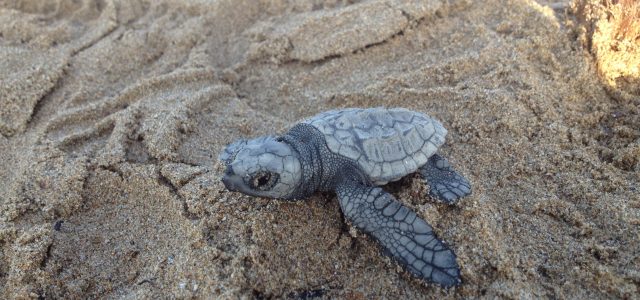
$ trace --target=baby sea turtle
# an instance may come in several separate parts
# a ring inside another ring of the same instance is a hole
[[[226,170],[222,180],[227,189],[255,196],[293,200],[306,198],[316,191],[333,191],[337,194],[342,212],[353,225],[376,239],[386,252],[415,276],[448,287],[461,283],[460,272],[454,252],[435,235],[431,226],[387,192],[378,186],[394,181],[417,171],[431,186],[430,195],[448,204],[453,204],[460,198],[470,194],[471,188],[468,181],[452,169],[446,159],[435,152],[445,141],[446,130],[441,123],[424,114],[401,108],[350,108],[325,112],[300,122],[282,136],[265,136],[249,140],[240,140],[228,145],[218,158],[226,164]]]

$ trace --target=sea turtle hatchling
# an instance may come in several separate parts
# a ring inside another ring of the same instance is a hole
[[[294,200],[306,198],[316,191],[336,191],[343,214],[353,225],[376,239],[385,251],[415,276],[447,287],[460,284],[460,272],[454,252],[435,235],[431,226],[410,209],[399,202],[390,194],[378,186],[397,180],[416,171],[429,183],[431,196],[449,204],[471,193],[470,183],[453,170],[446,159],[436,153],[445,140],[446,130],[441,123],[424,114],[401,108],[351,108],[324,112],[301,122],[281,136],[264,136],[249,140],[239,140],[227,146],[218,158],[227,165],[222,181],[227,189],[254,196]]]

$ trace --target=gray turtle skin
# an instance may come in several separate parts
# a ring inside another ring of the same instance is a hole
[[[431,197],[447,204],[454,204],[461,198],[471,193],[471,187],[468,181],[452,169],[446,159],[436,153],[438,148],[444,144],[447,131],[441,123],[424,114],[401,108],[350,108],[325,112],[300,122],[282,136],[265,136],[249,140],[241,139],[227,146],[218,158],[227,166],[222,181],[227,189],[254,196],[291,200],[303,199],[318,191],[332,191],[336,193],[342,212],[352,225],[373,237],[385,252],[416,277],[448,287],[460,284],[460,271],[454,252],[436,236],[431,226],[410,209],[402,204],[379,186],[417,172],[429,183]]]

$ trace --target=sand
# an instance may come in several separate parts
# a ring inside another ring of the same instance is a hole
[[[475,2],[461,0],[273,1],[115,1],[0,1],[0,296],[4,298],[334,298],[357,299],[388,298],[636,298],[640,288],[640,100],[628,84],[623,97],[615,97],[616,87],[602,77],[594,53],[583,42],[590,34],[565,2],[519,0]],[[472,183],[474,194],[452,207],[430,201],[427,188],[417,176],[410,176],[387,189],[426,219],[457,254],[464,284],[448,291],[415,279],[381,254],[372,239],[346,226],[333,193],[319,194],[305,201],[285,202],[256,198],[226,191],[219,180],[223,168],[216,158],[224,145],[238,138],[283,132],[295,121],[334,107],[400,106],[424,112],[440,120],[450,132],[442,152]]]

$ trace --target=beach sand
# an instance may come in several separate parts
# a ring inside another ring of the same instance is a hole
[[[640,291],[640,92],[632,85],[617,87],[604,78],[589,43],[595,19],[577,18],[569,2],[431,0],[309,1],[203,1],[118,1],[0,1],[0,296],[4,298],[333,298],[356,299],[391,298],[635,298]],[[223,146],[237,138],[284,132],[298,120],[335,107],[399,106],[423,112],[441,121],[450,132],[441,151],[473,185],[473,194],[452,207],[431,201],[421,178],[411,175],[387,189],[429,222],[458,255],[463,284],[449,291],[415,279],[385,256],[368,236],[348,228],[333,193],[319,193],[304,201],[286,202],[251,197],[227,191],[219,180],[224,167],[216,159]],[[631,72],[625,82],[640,82]]]

